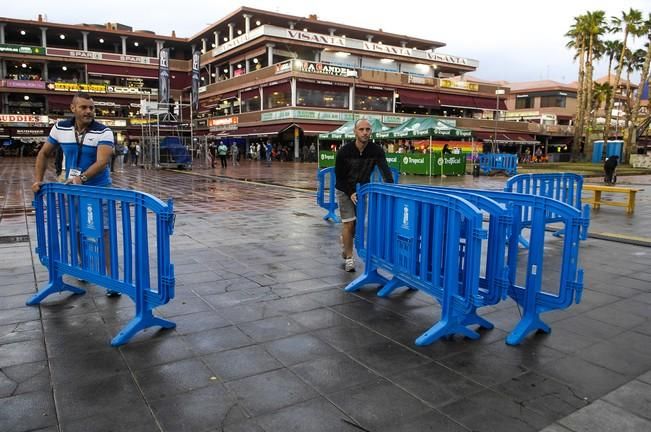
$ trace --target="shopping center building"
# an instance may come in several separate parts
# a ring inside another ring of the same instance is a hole
[[[564,131],[549,131],[517,121],[504,121],[510,89],[500,84],[464,79],[465,74],[474,72],[480,66],[477,60],[446,52],[445,43],[319,20],[315,14],[306,18],[243,7],[188,38],[159,35],[113,23],[101,25],[82,24],[78,25],[0,18],[0,135],[6,139],[41,139],[47,132],[48,124],[66,115],[73,92],[84,90],[92,93],[98,108],[98,119],[131,139],[142,135],[142,124],[152,120],[140,113],[141,101],[157,99],[158,54],[162,48],[170,48],[170,69],[172,96],[177,102],[189,101],[192,51],[201,50],[198,112],[194,112],[193,135],[207,139],[234,140],[247,148],[251,142],[270,140],[274,143],[288,146],[296,157],[302,147],[314,143],[319,133],[331,131],[346,122],[362,116],[377,119],[389,126],[395,126],[413,117],[436,116],[446,120],[449,125],[474,131],[465,141],[496,142],[516,149],[545,142],[555,135],[570,135]],[[188,122],[189,110],[181,109],[176,112]]]

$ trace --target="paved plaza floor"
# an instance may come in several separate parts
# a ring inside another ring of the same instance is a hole
[[[621,177],[618,183],[642,187],[634,216],[627,216],[622,208],[606,207],[593,213],[591,231],[615,235],[587,239],[581,246],[580,262],[586,273],[582,303],[542,316],[552,327],[552,334],[531,336],[518,347],[507,346],[503,340],[519,320],[519,309],[511,300],[479,311],[496,326],[475,341],[457,338],[418,348],[413,341],[440,318],[440,306],[425,294],[400,290],[387,299],[378,298],[370,287],[351,295],[342,288],[356,276],[343,270],[339,244],[340,226],[322,221],[323,211],[314,204],[316,164],[244,163],[239,167],[181,172],[130,167],[114,174],[115,186],[148,192],[162,199],[173,198],[177,215],[171,250],[176,274],[176,297],[156,313],[177,323],[175,330],[148,329],[120,348],[110,348],[109,341],[135,313],[129,297],[107,298],[101,288],[89,285],[83,296],[53,295],[39,307],[25,307],[25,300],[47,281],[47,272],[35,255],[35,221],[30,208],[33,159],[0,158],[0,432],[106,431],[349,432],[498,431],[651,431],[651,247],[634,244],[628,238],[651,242],[651,176]],[[500,189],[506,179],[467,176],[446,178],[404,177],[401,181]],[[558,252],[551,239],[549,257]]]

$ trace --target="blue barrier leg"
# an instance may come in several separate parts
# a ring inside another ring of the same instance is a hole
[[[468,318],[466,313],[459,317],[452,308],[451,304],[446,305],[444,302],[443,307],[443,312],[441,320],[428,330],[416,339],[416,345],[421,346],[428,345],[442,338],[454,336],[457,333],[474,340],[480,338],[480,334],[466,327],[463,322]]]
[[[27,300],[26,305],[35,305],[40,304],[43,299],[52,294],[67,291],[71,292],[73,294],[85,294],[86,290],[64,283],[60,278],[59,280],[51,281],[48,284],[44,289],[38,292]]]
[[[529,247],[529,243],[520,233],[518,240],[519,244],[520,244],[526,249],[530,248]]]
[[[565,229],[561,229],[551,234],[555,237],[560,237],[565,234]]]
[[[341,221],[339,217],[335,212],[334,210],[329,210],[327,214],[323,217],[323,220],[328,221],[326,220],[331,219],[336,223],[341,223]]]
[[[461,323],[461,324],[465,326],[474,325],[478,325],[482,328],[489,329],[493,329],[494,325],[487,320],[479,316],[476,311],[478,309],[475,307],[472,311],[468,313]]]
[[[449,336],[453,336],[456,334],[461,334],[464,336],[474,340],[480,337],[478,333],[466,327],[462,324],[448,318],[444,318],[416,339],[415,343],[419,346],[426,346],[442,338]]]
[[[149,327],[159,326],[163,328],[171,329],[176,327],[176,323],[154,316],[150,310],[148,310],[143,313],[138,315],[131,321],[112,339],[111,344],[114,347],[122,345],[128,342],[136,333]]]
[[[396,289],[406,284],[403,281],[396,277],[394,277],[379,290],[377,294],[380,297],[387,297]]]
[[[509,345],[519,345],[525,337],[530,333],[536,331],[541,331],[545,333],[551,333],[551,328],[541,320],[538,313],[534,311],[531,313],[525,313],[525,315],[510,334],[506,338],[506,343]]]
[[[369,272],[365,272],[346,286],[344,289],[347,292],[354,292],[359,290],[363,286],[369,284],[377,284],[384,285],[388,283],[387,279],[379,274],[376,269]]]

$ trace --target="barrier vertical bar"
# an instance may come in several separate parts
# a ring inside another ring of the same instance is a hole
[[[130,284],[134,284],[133,271],[133,253],[131,221],[130,210],[131,204],[124,202],[122,204],[122,218],[123,222],[122,226],[123,232],[122,236],[123,238],[124,281]]]
[[[531,239],[527,266],[526,285],[527,288],[523,295],[516,298],[525,310],[521,320],[506,338],[506,343],[510,345],[518,345],[526,335],[533,331],[541,331],[548,333],[551,331],[548,325],[543,322],[540,318],[538,309],[536,304],[537,296],[541,289],[543,265],[545,212],[542,207],[536,206],[533,211],[531,234]]]

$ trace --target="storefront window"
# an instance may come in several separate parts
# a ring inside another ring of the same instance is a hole
[[[299,83],[297,87],[297,106],[316,107],[328,108],[349,109],[349,90],[348,86],[327,85],[306,83]]]
[[[541,104],[541,108],[548,107],[562,107],[562,108],[566,107],[566,96],[560,95],[553,95],[551,96],[541,96],[540,100]]]
[[[264,99],[265,103],[264,104],[265,109],[270,109],[284,107],[291,105],[291,88],[290,83],[284,83],[276,85],[267,87],[263,89]]]
[[[241,97],[241,111],[244,112],[259,111],[261,108],[261,102],[259,90],[255,89],[250,91],[242,92]]]
[[[516,109],[524,109],[533,108],[533,100],[532,98],[527,96],[528,97],[517,97],[516,100]]]
[[[393,92],[383,91],[370,89],[356,88],[355,93],[355,98],[354,109],[358,110],[373,111],[392,112],[393,108],[392,104],[393,100]]]

